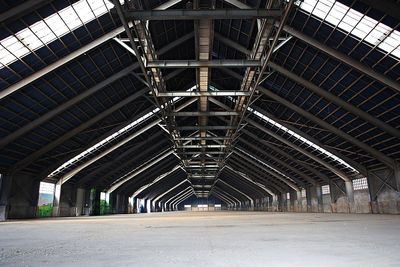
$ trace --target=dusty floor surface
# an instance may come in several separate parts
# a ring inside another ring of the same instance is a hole
[[[0,266],[191,266],[336,266],[400,266],[400,216],[379,215],[316,214],[245,212],[178,212],[168,213],[49,219],[25,220],[0,223]]]

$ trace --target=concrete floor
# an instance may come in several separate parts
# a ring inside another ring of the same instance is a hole
[[[147,214],[29,220],[0,223],[0,266],[7,266],[133,266],[267,266],[400,266],[400,216],[380,215],[329,214],[238,212],[177,212]]]

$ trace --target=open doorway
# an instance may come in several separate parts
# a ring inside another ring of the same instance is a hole
[[[40,217],[51,217],[53,212],[53,205],[55,188],[55,184],[45,182],[41,182],[40,185],[39,189],[38,210],[37,216]]]

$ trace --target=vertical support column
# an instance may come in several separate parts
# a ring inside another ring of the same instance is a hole
[[[302,212],[302,197],[301,190],[297,191],[296,192],[296,206],[297,206],[295,211],[298,212]]]
[[[396,162],[395,161],[394,170],[394,177],[396,182],[397,188],[397,192],[400,192],[400,163]]]
[[[317,204],[317,212],[322,212],[320,213],[324,212],[323,209],[323,204],[322,187],[320,185],[316,185],[315,188]]]
[[[100,195],[101,191],[97,188],[93,188],[91,191],[90,198],[90,208],[91,212],[90,215],[95,216],[100,215]]]
[[[35,179],[35,177],[29,175],[23,174],[13,174],[11,180],[12,181],[6,181],[10,178],[6,177],[5,184],[5,188],[8,192],[8,198],[6,192],[5,196],[7,199],[6,209],[7,213],[7,218],[13,219],[26,218],[32,218],[36,217],[39,194],[40,180]],[[12,182],[11,183],[11,188],[7,189],[8,185],[9,187],[8,182]]]
[[[60,180],[56,183],[55,187],[53,203],[53,217],[57,217],[60,216],[60,210],[61,194],[62,184],[62,180]]]
[[[84,203],[83,214],[87,216],[89,216],[91,213],[91,207],[90,200],[91,190],[89,189],[85,189],[84,199]]]
[[[8,200],[11,189],[12,183],[12,176],[8,175],[0,174],[0,221],[4,221],[7,220],[8,216],[9,206]]]
[[[286,212],[287,210],[287,193],[281,193],[281,210],[282,212]]]
[[[77,216],[77,188],[72,184],[67,183],[63,184],[60,180],[55,186],[55,190],[53,202],[53,217],[62,216]],[[82,198],[83,200],[83,195]]]
[[[312,185],[314,186],[309,187],[306,192],[307,196],[307,202],[308,212],[321,212],[323,211],[322,202],[322,190],[320,185]]]
[[[279,200],[278,195],[273,195],[272,200],[272,211],[275,211],[273,212],[279,211]]]
[[[84,214],[85,195],[85,189],[83,188],[77,188],[76,193],[76,209],[75,216],[82,216],[80,215]]]
[[[306,187],[306,201],[307,205],[306,210],[308,212],[312,212],[312,188],[310,187]]]
[[[345,184],[346,194],[348,199],[349,209],[349,213],[353,213],[355,212],[354,199],[354,190],[352,181],[346,181]]]

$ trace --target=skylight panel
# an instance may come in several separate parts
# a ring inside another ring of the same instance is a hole
[[[81,0],[67,7],[52,15],[18,32],[14,35],[8,37],[0,41],[0,67],[3,67],[34,51],[76,29],[106,13],[114,6],[110,1],[93,0]]]
[[[68,7],[60,11],[59,11],[58,15],[59,14],[66,24],[70,29],[74,29],[82,25],[80,20],[77,14],[71,6]]]
[[[38,38],[45,44],[50,42],[56,39],[56,37],[54,34],[44,21],[40,21],[36,23],[29,27]]]
[[[322,20],[327,22],[352,35],[368,43],[373,46],[375,46],[392,55],[400,58],[400,32],[361,13],[345,5],[333,0],[305,0],[300,4],[300,8],[305,12],[309,13]]]
[[[95,16],[90,7],[86,1],[80,1],[73,5],[74,10],[76,11],[79,17],[82,21],[84,23],[86,23],[94,19],[95,17]]]
[[[46,19],[46,23],[50,28],[55,35],[60,36],[68,32],[69,30],[65,23],[64,22],[58,14],[54,14]]]

